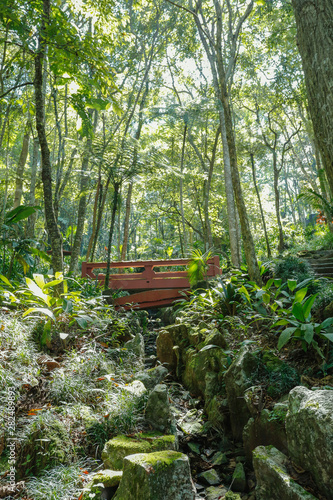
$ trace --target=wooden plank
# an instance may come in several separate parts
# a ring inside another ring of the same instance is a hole
[[[161,307],[167,305],[172,305],[174,301],[179,299],[184,298],[182,292],[186,293],[186,291],[181,290],[167,289],[162,290],[151,290],[133,294],[129,296],[121,297],[116,299],[114,303],[115,307],[122,307],[129,308],[133,307],[141,309],[153,307]]]

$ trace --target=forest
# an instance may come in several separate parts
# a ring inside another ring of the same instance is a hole
[[[333,4],[328,0],[30,0],[2,0],[0,8],[0,498],[35,500],[51,499],[178,500],[234,500],[333,499],[332,461],[333,397]],[[114,262],[170,261],[169,272],[176,272],[172,259],[188,259],[183,265],[189,284],[173,304],[163,308],[122,307],[132,291],[109,285],[112,272],[134,276],[140,267],[111,270]],[[101,263],[99,279],[85,276],[86,263]],[[219,256],[219,272],[210,273],[212,256]]]

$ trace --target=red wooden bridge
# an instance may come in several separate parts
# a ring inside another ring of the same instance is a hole
[[[170,260],[132,261],[111,262],[110,268],[119,271],[114,274],[110,274],[109,284],[109,288],[115,290],[124,290],[130,292],[131,295],[118,298],[115,301],[115,305],[125,307],[126,309],[131,308],[141,309],[171,305],[174,301],[182,297],[181,293],[190,289],[190,284],[187,275],[186,267],[191,259],[172,259]],[[94,262],[96,263],[82,262],[82,277],[89,277],[98,281],[102,287],[105,282],[105,275],[100,271],[107,267],[107,264],[103,262]],[[219,265],[219,256],[214,256],[206,262],[209,266],[207,273],[208,278],[223,274]],[[172,268],[172,270],[165,270],[165,268]],[[178,267],[182,270],[173,270]]]

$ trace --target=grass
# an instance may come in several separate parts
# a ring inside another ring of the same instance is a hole
[[[85,460],[83,461],[79,461],[69,466],[65,466],[61,465],[44,472],[38,477],[33,477],[27,484],[27,491],[28,497],[37,500],[77,500],[81,492],[87,477],[88,470],[97,465],[91,460],[89,461]]]

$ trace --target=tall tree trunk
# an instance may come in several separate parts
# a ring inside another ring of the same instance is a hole
[[[217,19],[216,46],[217,66],[217,70],[219,78],[220,88],[220,97],[224,114],[224,120],[230,160],[231,173],[232,181],[236,204],[239,216],[243,241],[244,252],[250,279],[255,281],[260,285],[262,281],[257,260],[255,248],[241,186],[237,160],[237,156],[235,140],[229,95],[228,93],[226,77],[222,52],[222,11],[221,6],[218,0],[214,0]],[[252,10],[253,3],[249,4]]]
[[[80,251],[84,228],[85,218],[86,214],[87,200],[87,190],[89,183],[89,177],[87,173],[89,162],[89,154],[91,149],[92,141],[91,137],[88,137],[86,141],[86,146],[84,155],[82,161],[81,171],[80,188],[80,195],[78,211],[77,222],[77,226],[75,234],[74,242],[72,248],[71,258],[70,263],[69,273],[73,275],[77,273],[78,262]]]
[[[92,248],[95,233],[96,229],[97,212],[99,196],[100,196],[101,180],[101,176],[100,171],[99,173],[96,190],[93,214],[92,232],[89,240],[87,252],[86,257],[86,261],[90,260],[89,259]]]
[[[118,202],[118,197],[120,186],[119,182],[114,184],[114,189],[113,202],[111,220],[109,232],[108,246],[107,257],[107,264],[105,280],[104,288],[106,291],[109,287],[110,266],[111,262],[111,256],[112,240],[114,229],[116,215]]]
[[[285,249],[284,240],[283,229],[281,220],[280,211],[280,195],[278,183],[279,181],[279,170],[277,167],[277,156],[275,151],[273,151],[273,162],[274,182],[274,186],[275,208],[278,227],[279,237],[278,248],[278,252],[280,253]]]
[[[320,150],[323,164],[331,191],[333,193],[333,76],[333,61],[332,54],[333,34],[332,30],[333,10],[332,0],[292,0],[295,15],[297,30],[297,42],[302,61],[308,97],[309,110],[317,143]]]
[[[38,158],[39,150],[39,143],[36,137],[33,142],[33,147],[31,163],[30,179],[29,200],[29,206],[35,206],[36,201],[35,198],[36,183],[37,175]],[[36,217],[36,213],[34,213],[28,217],[26,235],[28,239],[34,239],[35,225]]]
[[[231,171],[231,167],[228,143],[227,139],[225,122],[223,109],[220,109],[220,114],[221,133],[223,149],[224,177],[226,198],[227,202],[228,225],[230,245],[231,261],[232,265],[237,268],[240,268],[241,263],[240,258],[240,241],[238,237],[237,225],[238,223],[236,207],[235,202],[233,185]]]
[[[31,124],[27,123],[25,132],[23,138],[23,142],[21,151],[17,167],[16,174],[15,189],[13,209],[17,208],[21,204],[21,200],[23,191],[23,174],[28,154],[29,149],[30,131],[30,125]]]
[[[253,179],[254,185],[258,200],[261,216],[264,232],[266,244],[267,252],[267,257],[270,258],[271,256],[271,251],[268,237],[266,223],[261,201],[260,194],[257,183],[255,166],[253,153],[250,153],[252,172]]]
[[[131,208],[131,200],[133,187],[133,183],[132,180],[129,184],[128,189],[126,200],[125,214],[124,227],[124,233],[122,249],[121,254],[121,259],[123,262],[126,258],[128,242],[129,232],[129,223]]]
[[[182,249],[182,255],[183,259],[186,256],[187,250],[186,225],[185,220],[184,210],[183,193],[183,176],[184,164],[184,160],[186,141],[187,128],[187,124],[185,121],[183,137],[181,154],[180,171],[179,195],[180,197],[180,208],[182,224],[182,238],[183,242]]]
[[[36,125],[41,152],[42,164],[42,176],[44,200],[46,224],[48,233],[51,241],[52,253],[52,265],[54,273],[63,271],[62,248],[62,237],[58,227],[53,206],[52,185],[52,177],[50,155],[45,128],[44,116],[43,75],[43,63],[47,45],[48,27],[50,19],[50,0],[43,0],[43,7],[42,22],[38,38],[38,48],[34,60],[35,70],[34,87],[35,91]]]

